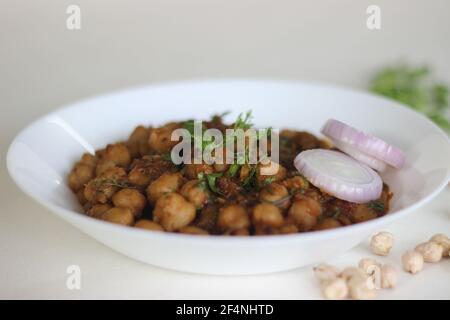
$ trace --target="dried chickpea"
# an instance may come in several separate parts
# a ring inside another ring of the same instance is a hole
[[[284,219],[280,209],[276,206],[268,202],[264,202],[257,205],[253,208],[252,213],[252,218],[254,226],[267,226],[276,228],[281,227],[284,223]]]
[[[381,268],[381,287],[385,289],[388,288],[393,288],[396,286],[398,278],[397,272],[395,268],[389,265],[383,265]]]
[[[289,207],[290,203],[289,195],[288,191],[284,185],[277,183],[272,183],[265,187],[260,191],[259,198],[262,201],[273,203],[279,207],[283,209],[287,209]]]
[[[388,232],[379,232],[373,236],[370,243],[370,247],[373,253],[377,255],[383,256],[387,256],[392,248],[394,244],[394,238],[392,234]]]
[[[149,199],[150,203],[154,204],[164,194],[176,191],[180,188],[184,181],[183,176],[179,173],[165,173],[154,181],[148,186],[146,191],[148,199]]]
[[[415,251],[419,252],[423,257],[424,262],[433,263],[439,262],[442,258],[443,254],[443,247],[440,245],[434,242],[426,242],[428,243],[423,243],[416,246]]]
[[[191,180],[183,185],[180,191],[180,194],[186,198],[189,201],[195,205],[197,209],[200,209],[204,207],[208,202],[210,195],[208,191],[204,188],[201,185],[199,180]]]
[[[313,268],[314,275],[315,275],[318,280],[322,281],[327,280],[331,280],[338,277],[339,275],[339,271],[336,267],[326,264],[321,264]]]
[[[338,276],[348,281],[352,278],[361,278],[366,279],[368,278],[366,273],[365,272],[365,271],[360,268],[356,267],[346,267]]]
[[[373,288],[369,288],[368,283],[368,278],[364,277],[356,276],[352,276],[347,282],[348,287],[349,289],[350,297],[355,300],[368,300],[375,299],[377,295],[377,291]]]
[[[101,219],[103,214],[107,211],[112,208],[109,204],[99,204],[92,206],[87,212],[87,214],[91,217],[99,219]]]
[[[370,274],[372,273],[374,268],[381,268],[381,264],[377,261],[375,259],[369,258],[365,258],[361,259],[358,265],[359,268],[363,270],[366,274]]]
[[[402,261],[403,269],[408,272],[415,274],[419,272],[423,269],[424,260],[422,254],[416,251],[407,251],[402,257]]]
[[[319,202],[311,198],[305,197],[300,199],[295,200],[292,205],[288,212],[288,215],[293,218],[300,231],[308,231],[312,229],[317,223],[318,217],[321,213],[321,207]]]
[[[322,293],[325,299],[330,300],[340,300],[344,299],[348,296],[349,292],[349,289],[345,280],[341,278],[333,278],[326,280],[322,281],[321,286]]]
[[[132,226],[134,223],[134,217],[130,209],[126,208],[118,208],[114,207],[106,211],[101,217],[101,219],[110,222],[122,225]]]
[[[124,166],[128,165],[131,161],[131,157],[130,153],[128,149],[124,143],[115,143],[117,144],[112,144],[108,145],[104,151],[102,158],[104,159],[113,161],[116,165],[120,166]]]
[[[161,225],[153,221],[144,219],[141,219],[135,223],[134,227],[138,228],[143,229],[154,231],[164,231],[164,230]]]
[[[450,240],[446,235],[442,234],[436,234],[429,240],[432,242],[434,242],[442,246],[443,250],[443,255],[444,257],[448,257],[450,254]]]
[[[180,229],[179,230],[180,233],[195,235],[208,235],[210,234],[206,231],[198,227],[192,226],[187,226]]]
[[[218,227],[223,230],[226,231],[236,230],[250,227],[250,221],[249,217],[245,208],[239,205],[230,205],[220,209],[217,222]]]
[[[188,225],[195,219],[196,213],[196,209],[194,205],[188,201],[178,193],[173,192],[161,196],[157,201],[153,213],[153,217],[154,221],[160,223],[163,228],[167,231],[175,231],[180,229]]]
[[[124,188],[113,195],[112,200],[114,206],[119,207],[129,208],[135,217],[139,216],[142,212],[145,207],[147,201],[146,200],[145,196],[136,189],[128,188]]]

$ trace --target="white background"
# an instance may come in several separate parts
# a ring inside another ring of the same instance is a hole
[[[364,89],[374,71],[387,63],[405,61],[431,64],[441,80],[450,82],[450,2],[446,0],[421,1],[403,0],[278,1],[256,0],[153,0],[149,1],[87,0],[14,0],[0,0],[0,154],[0,298],[281,298],[304,299],[320,298],[320,293],[309,268],[269,275],[246,277],[213,277],[172,272],[141,264],[114,252],[76,230],[30,200],[15,187],[6,172],[5,157],[8,145],[19,130],[37,117],[64,104],[99,93],[124,87],[153,82],[210,77],[265,77],[323,81]],[[397,240],[393,255],[382,260],[398,266],[402,251],[428,238],[435,232],[450,232],[450,191],[448,187],[437,199],[408,218],[391,226]],[[450,298],[450,263],[448,259],[437,265],[427,265],[424,272],[415,277],[402,273],[397,290],[381,292],[380,298]],[[80,291],[70,291],[65,286],[67,265],[78,264],[82,271],[82,287]],[[371,3],[381,6],[382,30],[370,32],[366,27],[366,9]],[[81,7],[82,30],[70,31],[66,28],[66,9],[72,3]],[[341,266],[356,264],[360,257],[370,255],[365,243],[347,254],[330,261]]]

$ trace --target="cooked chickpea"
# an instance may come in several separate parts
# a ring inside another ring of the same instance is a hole
[[[267,226],[276,228],[282,226],[284,222],[283,215],[278,207],[268,202],[264,202],[257,205],[253,208],[252,214],[252,218],[254,225],[259,226]]]
[[[187,178],[192,179],[197,179],[199,174],[202,173],[206,174],[210,174],[214,173],[214,169],[213,166],[206,164],[197,164],[191,163],[193,164],[186,164],[185,169],[186,170],[185,174]]]
[[[278,206],[283,209],[287,209],[290,204],[289,194],[287,188],[282,185],[278,183],[273,183],[261,189],[259,196],[259,200],[274,203]]]
[[[107,211],[112,208],[109,204],[99,204],[91,207],[87,212],[88,215],[95,218],[100,219],[101,219],[103,214]]]
[[[249,236],[250,234],[248,228],[242,228],[240,229],[234,230],[230,230],[225,232],[224,235],[237,236]]]
[[[395,268],[389,265],[383,265],[381,268],[381,287],[385,289],[388,288],[393,288],[396,286],[398,278],[397,272]]]
[[[92,166],[81,163],[77,163],[74,167],[70,173],[68,179],[69,187],[75,192],[76,192],[83,188],[85,184],[89,182],[94,176],[94,171]]]
[[[239,205],[230,205],[220,209],[219,212],[217,224],[219,228],[225,231],[228,230],[236,230],[244,228],[248,228],[250,225],[250,221],[249,217],[245,208]]]
[[[134,158],[148,154],[150,151],[149,141],[150,129],[143,126],[137,126],[134,130],[128,139],[127,144],[131,157]]]
[[[80,163],[84,164],[91,167],[95,167],[98,160],[96,156],[93,155],[88,153],[84,153],[79,162]]]
[[[287,224],[279,228],[280,233],[283,234],[290,234],[297,233],[299,232],[298,227],[294,224]]]
[[[131,158],[130,153],[128,149],[124,143],[117,143],[115,144],[111,144],[107,146],[102,157],[104,159],[113,161],[116,165],[120,166],[124,166],[128,165],[131,161]]]
[[[161,196],[157,201],[153,213],[154,221],[160,223],[163,228],[167,231],[175,231],[188,225],[194,220],[196,215],[196,211],[195,206],[180,195],[174,192],[172,192]]]
[[[186,198],[189,201],[195,205],[197,209],[200,209],[204,207],[208,202],[210,196],[208,191],[200,185],[200,181],[196,180],[191,180],[183,185],[180,191],[180,194]]]
[[[112,197],[120,188],[120,184],[123,182],[126,177],[126,171],[122,168],[116,167],[108,170],[99,176],[89,182],[86,186],[84,190],[84,195],[88,201],[95,204],[100,203],[107,203]]]
[[[116,163],[114,161],[106,159],[100,159],[97,163],[95,170],[96,176],[98,176],[102,174],[108,170],[115,167],[116,165]]]
[[[153,221],[144,219],[140,219],[134,226],[137,228],[149,230],[154,231],[164,231],[164,230],[161,225]]]
[[[392,248],[394,244],[394,238],[392,234],[388,232],[379,232],[373,236],[370,243],[370,247],[373,253],[377,255],[383,256],[387,256]]]
[[[146,191],[149,201],[153,204],[164,194],[176,191],[180,188],[184,181],[183,176],[179,173],[165,173],[154,181],[148,186]]]
[[[294,177],[287,179],[283,181],[283,184],[287,189],[292,190],[297,190],[306,189],[309,187],[309,183],[304,177],[300,176],[294,176]]]
[[[450,254],[450,240],[446,235],[442,234],[436,234],[429,240],[432,242],[434,242],[442,246],[443,250],[443,255],[444,257],[448,257]]]
[[[267,179],[273,179],[274,182],[282,181],[286,176],[286,169],[281,165],[272,161],[271,161],[266,164],[262,164],[258,166],[256,174],[257,176],[258,183],[259,185],[263,185],[266,180],[267,182]]]
[[[330,300],[340,300],[344,299],[348,296],[349,292],[349,289],[345,280],[341,278],[333,278],[326,280],[322,281],[321,286],[322,293],[325,299]]]
[[[333,218],[326,218],[321,221],[317,223],[317,224],[313,229],[318,231],[323,230],[325,230],[337,228],[342,226],[342,224],[337,220]]]
[[[422,254],[416,251],[407,251],[402,257],[402,261],[403,269],[408,272],[415,274],[419,272],[423,269],[424,260]]]
[[[313,199],[304,197],[304,198],[295,200],[292,205],[288,212],[288,215],[293,218],[297,226],[299,227],[300,231],[308,231],[312,229],[317,223],[318,217],[321,213],[321,207],[319,202]]]
[[[149,138],[149,147],[159,153],[166,153],[170,152],[172,148],[179,142],[177,141],[171,141],[172,132],[181,126],[177,123],[172,122],[158,128],[154,128],[150,131]]]
[[[439,262],[442,258],[443,254],[443,247],[440,245],[434,242],[426,242],[428,243],[423,243],[416,246],[415,251],[416,251],[422,254],[424,262],[433,263]]]
[[[179,230],[180,233],[195,235],[207,235],[210,234],[206,231],[198,227],[192,226],[187,226],[180,229]]]
[[[137,189],[126,188],[119,191],[112,197],[112,201],[115,207],[120,207],[129,208],[132,212],[135,217],[139,216],[142,212],[145,207],[147,201],[144,195],[140,193]]]
[[[339,273],[339,271],[336,267],[326,264],[321,264],[313,268],[313,271],[316,278],[321,281],[327,280],[331,280],[338,277]]]
[[[84,193],[84,187],[83,187],[77,191],[76,195],[78,200],[80,204],[84,206],[88,201],[85,196]]]
[[[132,226],[134,223],[134,217],[130,209],[126,208],[118,208],[114,207],[106,211],[101,217],[101,219],[110,222],[122,225]]]

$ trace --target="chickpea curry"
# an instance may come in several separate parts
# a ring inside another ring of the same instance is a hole
[[[171,122],[159,127],[137,126],[126,141],[110,144],[92,154],[84,154],[74,166],[68,177],[68,185],[76,195],[86,214],[91,217],[118,224],[150,230],[200,235],[234,235],[238,236],[287,234],[337,228],[377,218],[387,213],[392,195],[385,183],[379,199],[361,204],[340,200],[315,187],[295,169],[293,163],[295,156],[306,149],[333,149],[329,143],[307,132],[290,130],[279,131],[280,152],[278,171],[273,175],[263,175],[264,165],[236,164],[188,164],[174,165],[169,154],[177,142],[171,141],[171,135],[174,129],[191,127],[193,119],[182,122]],[[205,128],[214,128],[224,132],[228,128],[237,127],[250,128],[249,115],[239,117],[235,123],[225,124],[222,116],[214,116],[204,123]]]

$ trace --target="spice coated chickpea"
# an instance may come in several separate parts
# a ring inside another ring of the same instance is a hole
[[[243,206],[237,205],[230,205],[220,209],[217,222],[218,227],[223,230],[236,230],[250,227],[250,220],[247,211]]]
[[[100,159],[97,163],[95,170],[96,176],[98,176],[102,174],[108,170],[115,167],[116,165],[117,164],[113,161],[108,159]]]
[[[183,176],[179,173],[163,173],[159,178],[154,181],[148,186],[146,191],[148,199],[149,199],[150,203],[154,204],[164,194],[176,191],[181,187],[184,181]]]
[[[100,219],[101,219],[103,214],[107,211],[112,208],[109,204],[99,204],[91,207],[87,212],[88,215],[95,218]]]
[[[69,187],[75,192],[83,188],[85,184],[89,182],[94,176],[94,169],[92,166],[81,163],[77,163],[70,173],[68,179]]]
[[[136,189],[126,188],[116,192],[112,198],[113,206],[120,207],[129,208],[135,217],[139,216],[142,212],[146,205],[147,201],[144,195]]]
[[[120,166],[124,166],[128,165],[131,161],[131,157],[130,153],[128,149],[124,143],[118,143],[114,144],[111,144],[107,146],[102,156],[103,159],[109,160],[113,161],[116,165]]]
[[[153,213],[154,221],[160,223],[163,228],[167,231],[175,231],[188,225],[195,219],[196,214],[196,210],[195,206],[178,193],[173,192],[164,195],[159,198],[156,203]]]
[[[287,191],[286,187],[281,184],[277,183],[271,183],[271,184],[265,187],[260,191],[259,198],[262,201],[264,201],[272,203],[276,203],[276,205],[283,209],[288,209],[286,208],[290,205],[288,189]],[[285,199],[284,201],[282,200]]]
[[[126,177],[126,173],[124,169],[119,167],[115,167],[108,170],[99,176],[89,182],[86,186],[84,190],[84,194],[86,198],[90,203],[94,204],[103,203],[107,203],[118,190],[119,188],[118,184]]]
[[[148,143],[151,149],[152,149],[159,153],[166,153],[170,152],[172,148],[179,142],[177,141],[171,141],[171,136],[173,131],[180,128],[180,124],[172,122],[158,128],[152,128],[150,132],[149,137]]]
[[[311,198],[305,198],[307,197],[295,200],[292,205],[288,212],[288,215],[293,218],[295,223],[301,231],[308,231],[312,229],[317,223],[318,217],[321,213],[321,207],[319,202]]]
[[[342,224],[337,220],[333,218],[326,218],[324,219],[316,224],[316,225],[313,229],[317,231],[324,230],[332,229],[337,228],[342,226]]]
[[[135,223],[134,227],[138,228],[143,229],[154,231],[164,231],[163,227],[159,224],[153,221],[145,219],[141,219]]]
[[[127,142],[127,146],[130,152],[131,157],[134,158],[148,154],[150,151],[149,141],[150,129],[141,125],[136,127],[129,137]]]
[[[121,208],[113,207],[105,212],[101,217],[101,219],[110,222],[122,225],[132,226],[134,223],[134,218],[133,214],[130,209],[126,208]]]
[[[189,201],[195,205],[197,209],[200,209],[204,207],[208,202],[210,196],[208,191],[204,188],[201,187],[200,182],[199,180],[191,180],[183,185],[180,191],[180,194],[186,198]]]
[[[287,173],[285,168],[281,165],[272,161],[270,161],[266,164],[262,164],[257,167],[256,176],[257,174],[257,180],[259,185],[263,185],[267,179],[271,179],[274,182],[283,181],[281,180],[285,179]]]
[[[98,160],[99,159],[95,156],[89,153],[84,153],[81,158],[79,162],[80,163],[87,165],[91,167],[95,167]]]
[[[185,169],[185,174],[187,178],[192,179],[197,179],[199,174],[202,173],[206,174],[210,174],[214,173],[214,169],[212,165],[209,165],[204,163],[200,164],[196,164],[192,163],[193,164],[186,164]]]
[[[284,223],[284,218],[282,214],[280,209],[276,206],[272,204],[267,202],[263,202],[255,206],[252,211],[252,220],[255,226],[267,226],[276,228],[281,227]]]
[[[309,186],[309,182],[304,178],[300,176],[294,176],[294,177],[287,179],[283,181],[283,185],[288,189],[290,190],[294,190],[307,189]]]
[[[206,231],[198,227],[194,226],[187,226],[180,229],[179,230],[180,233],[195,235],[208,235],[210,234]]]

